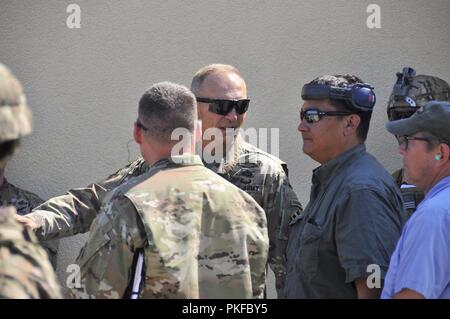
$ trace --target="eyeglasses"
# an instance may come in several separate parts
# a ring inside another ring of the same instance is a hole
[[[388,109],[388,117],[389,121],[393,121],[411,117],[416,111],[417,109],[410,107],[397,107],[393,106],[389,108]]]
[[[197,102],[209,103],[209,111],[216,114],[222,115],[226,115],[231,112],[233,108],[235,109],[237,114],[244,114],[248,110],[250,99],[231,100],[233,99],[213,99],[200,97],[196,97]]]
[[[408,136],[404,135],[406,136],[397,136],[398,143],[401,150],[406,151],[408,148],[410,139],[411,140],[415,140],[424,141],[428,143],[432,142],[431,138],[423,137],[416,137]]]
[[[314,123],[319,121],[325,116],[343,116],[350,115],[353,113],[342,111],[332,111],[326,112],[315,109],[308,109],[308,110],[300,112],[300,119],[303,120],[305,119],[307,123]]]

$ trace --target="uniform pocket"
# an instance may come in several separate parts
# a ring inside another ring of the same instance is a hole
[[[106,270],[110,260],[112,245],[109,234],[103,233],[104,234],[99,234],[94,237],[89,239],[88,243],[83,247],[77,259],[77,262],[80,267],[81,277],[82,280],[86,286],[86,292],[90,293],[96,290]]]
[[[321,239],[323,231],[321,227],[308,221],[305,225],[301,235],[300,244],[300,268],[303,273],[308,276],[313,276],[317,273],[318,263],[318,257]]]

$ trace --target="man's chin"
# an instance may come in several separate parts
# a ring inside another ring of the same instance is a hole
[[[237,134],[237,133],[239,129],[238,128],[230,127],[232,128],[228,127],[226,128],[220,128],[221,131],[227,134]]]
[[[310,144],[311,142],[307,140],[305,141],[303,141],[302,149],[303,153],[307,154],[305,155],[310,155],[312,149],[312,145]]]
[[[222,133],[222,137],[227,140],[234,140],[237,136],[239,132],[239,129],[229,128],[222,128],[220,129]]]

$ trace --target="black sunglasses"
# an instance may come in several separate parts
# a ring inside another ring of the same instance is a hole
[[[308,110],[300,112],[300,119],[303,120],[305,119],[307,123],[314,123],[319,121],[325,116],[343,116],[350,115],[353,113],[342,111],[330,111],[326,112],[315,109],[308,109]]]
[[[233,108],[235,109],[237,114],[244,114],[248,109],[250,100],[248,99],[235,100],[227,99],[213,99],[200,97],[196,97],[197,102],[209,103],[209,111],[216,114],[222,115],[226,115],[231,112]]]

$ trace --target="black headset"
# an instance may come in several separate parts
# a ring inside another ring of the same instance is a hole
[[[362,84],[357,84],[347,87],[339,87],[320,84],[307,84],[303,86],[301,95],[303,100],[318,100],[322,99],[341,100],[345,101],[348,107],[358,112],[371,112],[376,102],[376,96],[371,85],[364,83]]]

